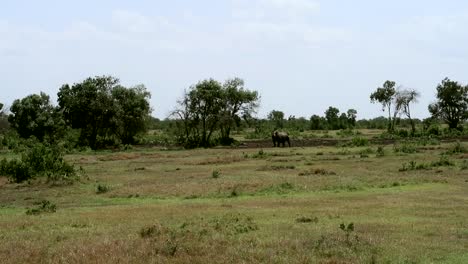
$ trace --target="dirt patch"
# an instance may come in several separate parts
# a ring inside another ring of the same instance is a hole
[[[7,177],[0,177],[0,187],[2,187],[10,182],[8,180]]]
[[[142,156],[140,154],[136,153],[120,153],[118,154],[114,154],[110,155],[102,156],[97,159],[100,161],[112,161],[125,160],[129,160],[138,159]]]

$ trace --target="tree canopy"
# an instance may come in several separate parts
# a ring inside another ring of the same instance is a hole
[[[65,127],[65,124],[61,115],[50,102],[49,96],[42,92],[39,94],[32,94],[22,99],[18,99],[14,101],[10,109],[11,113],[8,118],[11,127],[15,129],[21,137],[26,138],[33,136],[42,141],[45,139],[53,141],[62,135]]]
[[[80,83],[77,83],[71,86],[66,84],[61,87],[58,96],[59,109],[63,112],[66,121],[75,129],[80,129],[80,144],[95,149],[109,141],[118,140],[122,143],[133,143],[135,135],[145,129],[145,123],[151,111],[148,100],[150,98],[150,94],[144,86],[140,86],[128,89],[120,85],[118,79],[110,76],[103,76],[99,77],[89,78]]]
[[[178,101],[178,108],[171,114],[178,119],[180,124],[179,137],[183,144],[190,147],[209,147],[212,143],[212,136],[216,131],[220,131],[220,140],[224,143],[231,143],[230,136],[230,131],[234,126],[238,126],[241,119],[241,114],[244,118],[249,116],[255,111],[258,106],[258,93],[254,91],[249,91],[244,88],[244,81],[238,78],[228,80],[223,84],[213,79],[208,79],[191,86],[188,92],[186,91],[182,99]]]
[[[455,81],[445,78],[437,87],[437,101],[429,105],[428,109],[431,114],[434,118],[440,118],[446,122],[449,126],[449,128],[453,129],[457,128],[460,123],[468,119],[468,86],[464,86]]]

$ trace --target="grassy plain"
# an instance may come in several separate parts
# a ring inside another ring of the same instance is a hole
[[[319,147],[297,148],[167,150],[155,148],[138,149],[122,152],[93,152],[68,155],[67,160],[84,169],[88,175],[73,185],[53,186],[45,183],[13,184],[0,177],[0,259],[2,263],[468,263],[468,153],[454,152],[455,143],[433,144],[401,143],[395,145],[354,147]],[[40,205],[44,199],[57,207],[49,212]],[[25,213],[36,207],[38,214]],[[460,143],[462,148],[468,148],[467,143]]]

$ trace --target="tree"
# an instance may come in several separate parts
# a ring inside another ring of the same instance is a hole
[[[212,79],[208,79],[200,82],[195,85],[190,87],[189,91],[185,93],[182,100],[178,101],[179,107],[172,114],[181,120],[183,127],[184,135],[183,142],[190,147],[208,147],[212,144],[211,137],[216,129],[221,117],[220,113],[223,108],[223,92],[221,83]]]
[[[226,80],[222,88],[222,102],[220,114],[220,119],[221,141],[227,144],[231,143],[230,133],[232,128],[235,126],[239,126],[241,121],[241,117],[247,118],[255,112],[259,105],[259,97],[257,91],[249,91],[244,88],[244,81],[239,78]]]
[[[109,76],[101,76],[103,77],[88,78],[82,82],[70,86],[66,84],[61,87],[58,93],[58,101],[60,109],[63,111],[65,118],[73,128],[81,130],[80,135],[80,145],[89,146],[93,149],[98,147],[97,140],[98,136],[105,137],[112,132],[111,120],[115,115],[111,94],[111,90],[119,84],[119,79]]]
[[[357,115],[357,111],[354,109],[350,109],[347,111],[347,115],[348,127],[350,128],[354,128],[356,124]]]
[[[428,108],[433,118],[440,118],[448,124],[450,129],[458,128],[458,125],[468,119],[468,86],[463,86],[457,82],[446,78],[437,86],[437,102],[430,104]]]
[[[317,115],[312,115],[310,119],[310,129],[313,130],[321,130],[325,128],[326,123],[326,119]]]
[[[384,112],[386,107],[387,108],[389,117],[388,118],[388,130],[391,131],[394,129],[391,114],[391,108],[393,99],[396,93],[396,91],[395,87],[396,83],[393,81],[388,81],[388,80],[384,83],[382,88],[377,88],[377,90],[370,95],[371,102],[373,103],[378,102],[382,104],[382,109]]]
[[[281,111],[273,110],[268,114],[267,119],[273,122],[275,127],[275,129],[280,129],[284,128],[284,113]]]
[[[327,121],[329,130],[330,129],[339,129],[340,125],[339,124],[339,109],[331,106],[326,110],[325,115],[325,117]]]
[[[80,136],[79,143],[84,146],[89,146],[93,149],[109,144],[121,143],[128,144],[134,143],[134,136],[138,133],[146,130],[146,122],[151,111],[149,104],[150,93],[146,91],[146,88],[142,85],[129,89],[119,84],[119,80],[111,76],[102,76],[100,77],[88,78],[81,83],[77,83],[71,86],[66,84],[61,87],[58,96],[58,100],[60,109],[63,113],[66,121],[75,129],[80,129]]]
[[[50,99],[48,95],[42,92],[39,94],[32,94],[22,99],[18,99],[14,101],[10,109],[11,113],[8,118],[12,128],[16,130],[21,137],[28,138],[34,136],[41,141],[48,140],[52,142],[62,136],[65,128],[65,123],[60,112],[57,111],[54,106],[50,103]]]
[[[111,95],[114,100],[115,116],[111,119],[114,127],[114,132],[119,138],[123,144],[134,144],[135,142],[134,136],[141,132],[146,131],[147,127],[146,126],[150,118],[151,109],[148,101],[152,95],[145,89],[147,88],[143,85],[139,85],[128,89],[122,86],[117,86],[111,90]]]
[[[7,116],[5,112],[4,106],[1,102],[0,104],[0,133],[9,128],[8,116]]]
[[[412,132],[414,135],[415,131],[415,125],[414,121],[411,116],[410,105],[412,103],[417,103],[419,96],[420,98],[420,93],[414,89],[401,89],[403,90],[398,90],[395,96],[395,108],[402,112],[403,113],[407,116],[410,122],[412,128]]]
[[[248,121],[252,119],[251,116],[255,111],[258,106],[259,97],[257,91],[249,91],[244,88],[244,80],[237,78],[227,80],[224,84],[212,79],[204,80],[190,87],[189,91],[185,91],[182,99],[177,101],[177,108],[170,114],[175,117],[179,141],[187,147],[210,147],[213,143],[213,134],[219,134],[221,143],[228,144],[232,142],[230,135],[232,128],[236,126],[240,126],[242,119]]]

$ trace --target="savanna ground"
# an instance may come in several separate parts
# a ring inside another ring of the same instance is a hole
[[[385,145],[292,147],[288,148],[252,148],[179,150],[170,150],[163,148],[142,148],[121,152],[107,151],[69,154],[67,160],[84,169],[86,176],[72,185],[53,186],[47,183],[13,184],[0,177],[0,259],[2,263],[468,263],[468,143],[441,143],[435,140],[420,140]],[[3,152],[0,157],[12,157],[11,153]]]

